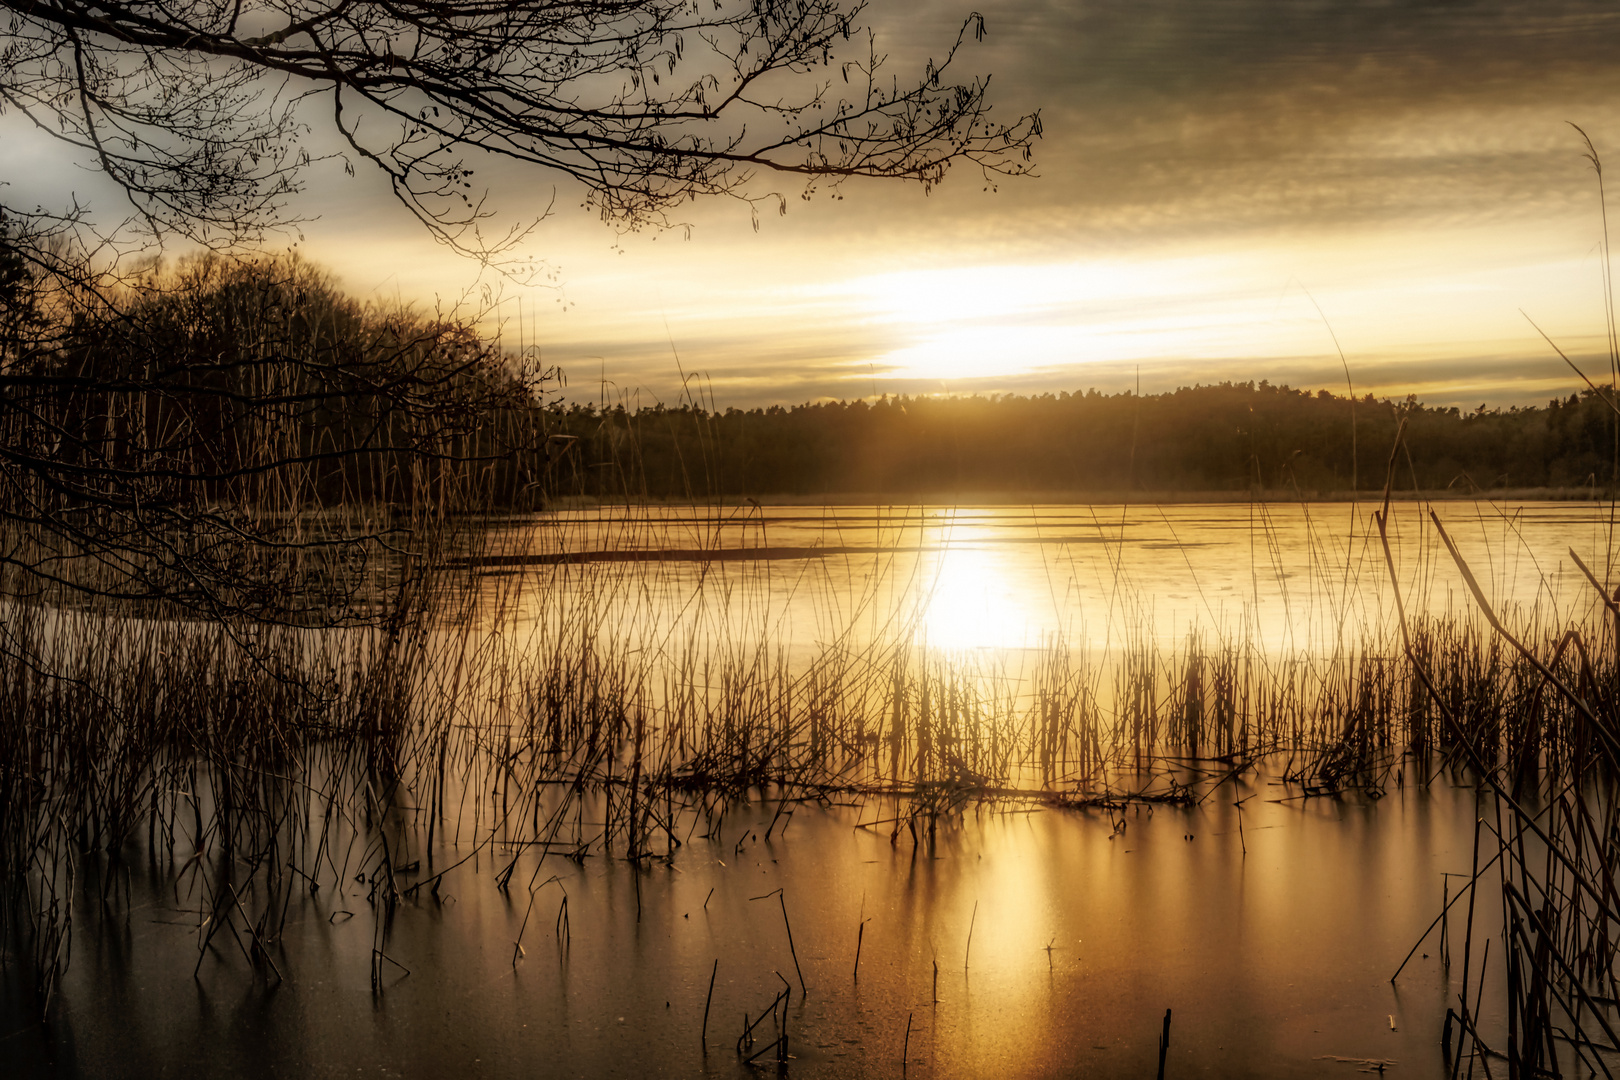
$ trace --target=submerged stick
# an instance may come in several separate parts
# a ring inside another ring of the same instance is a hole
[[[1170,1031],[1172,1010],[1167,1008],[1164,1018],[1162,1035],[1159,1044],[1159,1050],[1157,1080],[1164,1080],[1167,1052],[1170,1040]]]
[[[977,900],[975,903],[970,921],[970,926],[964,958],[964,970],[968,970],[971,950],[971,944],[974,926],[976,921]]]
[[[785,905],[785,894],[779,890],[778,895],[779,902],[784,918],[784,922],[790,947],[790,953],[794,961],[796,973],[801,987],[801,998],[808,995],[797,955],[787,911]]]
[[[716,958],[711,973],[711,979],[706,1000],[700,1039],[702,1045],[706,1051],[706,1032],[715,981],[718,965],[718,958]]]
[[[779,899],[791,953],[801,988],[801,996],[807,995],[806,986],[799,963],[791,929],[791,925],[785,905],[784,889],[779,888],[769,893],[750,898],[751,901],[765,899],[775,896]]]
[[[903,1074],[907,1066],[909,1058],[909,1040],[912,1028],[913,1017],[913,1013],[908,1012],[908,1018],[903,1047],[902,1066]]]

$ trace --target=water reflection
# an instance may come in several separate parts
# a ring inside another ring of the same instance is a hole
[[[1174,1075],[1342,1075],[1342,1058],[1397,1060],[1413,1075],[1434,1075],[1451,974],[1431,950],[1392,989],[1387,976],[1438,908],[1443,873],[1467,867],[1475,796],[1441,777],[1427,792],[1394,778],[1383,801],[1299,797],[1299,789],[1248,774],[1194,809],[1131,805],[1068,814],[1003,800],[961,804],[915,831],[898,827],[905,795],[833,784],[821,806],[773,789],[759,802],[692,793],[713,813],[693,817],[666,799],[652,852],[631,861],[582,843],[612,817],[599,796],[582,796],[557,848],[508,841],[504,755],[496,775],[475,772],[433,847],[416,817],[390,856],[406,895],[387,926],[374,887],[352,875],[374,835],[320,837],[334,872],[318,893],[283,894],[289,921],[273,948],[284,983],[257,972],[223,937],[199,949],[198,863],[135,857],[119,891],[85,864],[82,935],[49,1033],[16,1016],[9,1046],[32,1072],[108,1075],[235,1072],[243,1061],[293,1073],[747,1075],[734,1050],[744,1015],[757,1018],[801,966],[810,993],[792,998],[793,1073],[825,1077],[893,1075],[912,1023],[909,1076],[1152,1075],[1162,1010],[1175,1008]],[[773,511],[743,528],[687,510],[578,522],[580,532],[522,539],[581,551],[726,545],[746,558],[551,563],[498,577],[535,634],[516,646],[566,649],[556,668],[571,672],[600,631],[605,658],[624,663],[638,703],[668,687],[700,699],[690,715],[706,717],[723,690],[765,670],[741,644],[783,636],[805,650],[919,631],[932,648],[991,653],[990,668],[1057,626],[1113,650],[1235,618],[1269,645],[1382,625],[1388,603],[1359,508],[1220,507]],[[1591,603],[1591,589],[1566,569],[1569,546],[1606,574],[1607,524],[1596,506],[1449,507],[1441,514],[1494,600],[1552,618]],[[1414,608],[1443,612],[1457,595],[1455,567],[1434,557],[1435,530],[1403,506],[1393,556]],[[891,683],[833,673],[794,692],[843,702],[852,686],[887,711]],[[949,735],[960,685],[937,664],[929,675],[941,746]],[[403,966],[378,989],[368,982],[377,941]],[[412,881],[463,859],[438,896],[408,892]],[[707,1054],[699,1024],[714,961],[720,961]],[[509,892],[493,884],[501,865],[516,867]],[[775,890],[793,919],[794,952]],[[1503,1018],[1481,1017],[1491,1040]]]
[[[552,515],[519,529],[513,543],[539,557],[580,559],[581,564],[529,566],[531,583],[516,621],[540,618],[565,595],[589,596],[593,619],[631,635],[675,642],[694,633],[732,635],[745,642],[770,633],[802,661],[834,639],[853,645],[893,639],[898,629],[943,650],[1023,649],[1057,640],[1104,655],[1132,642],[1173,650],[1195,629],[1252,643],[1263,651],[1328,650],[1393,630],[1394,604],[1369,504],[1234,504],[1169,506],[766,507],[743,514],[704,508],[611,508]],[[1606,581],[1617,572],[1613,532],[1602,504],[1540,503],[1502,504],[1458,501],[1433,507],[1493,603],[1522,619],[1546,625],[1583,618],[1599,601],[1567,554],[1572,548]],[[1471,610],[1465,586],[1422,505],[1407,503],[1395,506],[1390,542],[1408,611],[1445,616]],[[628,551],[655,562],[588,561]]]
[[[274,953],[287,981],[256,975],[234,945],[197,956],[197,914],[161,873],[134,872],[128,908],[86,909],[124,930],[86,934],[67,976],[48,1056],[37,1027],[8,1038],[7,1055],[26,1075],[227,1075],[251,1064],[269,1074],[750,1076],[734,1049],[742,1027],[791,982],[789,1076],[896,1076],[910,1019],[909,1077],[1153,1076],[1162,1013],[1175,1009],[1170,1076],[1340,1076],[1355,1069],[1331,1058],[1396,1059],[1404,1076],[1440,1075],[1438,1029],[1461,974],[1460,920],[1453,924],[1455,982],[1432,946],[1391,986],[1388,976],[1440,906],[1442,872],[1467,869],[1475,805],[1469,789],[1400,790],[1376,806],[1348,799],[1277,803],[1264,777],[1249,787],[1241,839],[1236,811],[1224,797],[1195,810],[1132,808],[1112,815],[980,808],[940,825],[933,842],[891,836],[889,804],[801,810],[786,835],[763,840],[776,805],[735,807],[711,839],[698,832],[668,863],[550,857],[537,877],[530,854],[516,879],[536,887],[495,890],[489,862],[470,864],[447,882],[440,903],[420,894],[398,909],[387,939],[389,954],[405,965],[374,992],[367,976],[378,916],[361,885],[294,897],[287,929]],[[776,889],[783,891],[808,994],[802,997]],[[705,1052],[700,1033],[710,973],[719,960]],[[565,937],[556,926],[565,893],[570,926]]]
[[[1032,599],[1017,579],[1006,574],[1006,558],[992,547],[953,545],[940,554],[932,567],[923,573],[930,583],[923,601],[923,614],[914,639],[927,646],[952,652],[976,649],[1018,649],[1038,644],[1039,625],[1027,606]]]

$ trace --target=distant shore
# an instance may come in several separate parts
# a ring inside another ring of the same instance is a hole
[[[1272,504],[1374,502],[1383,499],[1383,491],[1298,491],[1294,490],[1218,491],[982,491],[895,493],[849,492],[804,495],[776,494],[751,497],[731,495],[709,498],[662,499],[658,498],[615,499],[592,496],[558,496],[549,501],[548,509],[563,510],[626,505],[649,506],[913,506],[1146,505],[1263,503]],[[1598,502],[1610,500],[1612,493],[1606,489],[1537,487],[1476,490],[1393,491],[1390,496],[1393,501]]]

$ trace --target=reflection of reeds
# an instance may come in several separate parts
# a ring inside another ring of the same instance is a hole
[[[1388,495],[1375,519],[1395,595],[1409,677],[1421,685],[1473,777],[1493,795],[1495,826],[1482,821],[1498,841],[1497,855],[1482,869],[1479,864],[1479,824],[1475,832],[1459,1011],[1447,1010],[1442,1043],[1454,1077],[1464,1054],[1506,1057],[1510,1076],[1561,1075],[1565,1063],[1611,1075],[1604,1053],[1620,1053],[1620,1043],[1606,1012],[1617,1000],[1615,927],[1620,926],[1620,895],[1615,892],[1614,869],[1620,862],[1620,806],[1614,785],[1620,774],[1620,715],[1616,711],[1616,645],[1605,618],[1594,627],[1573,627],[1543,649],[1533,648],[1504,624],[1437,516],[1430,518],[1492,633],[1488,641],[1472,649],[1450,649],[1464,657],[1463,671],[1452,665],[1452,681],[1435,677],[1435,667],[1447,650],[1418,651],[1401,596],[1388,536],[1390,509]],[[1481,879],[1493,864],[1499,873],[1501,930],[1505,948],[1506,1054],[1492,1052],[1477,1030],[1488,949],[1481,958],[1479,987],[1470,1000],[1469,972],[1477,894]],[[1558,729],[1546,720],[1549,686],[1564,705]],[[1538,763],[1547,768],[1545,787],[1526,788],[1526,771]],[[1613,603],[1573,550],[1571,554],[1609,611]],[[1346,724],[1346,733],[1368,718],[1352,713]],[[1444,936],[1449,889],[1438,921]],[[1504,644],[1521,662],[1503,663]],[[1572,644],[1579,663],[1565,663]],[[1606,818],[1600,832],[1593,809]],[[1589,650],[1583,630],[1595,634]]]
[[[273,978],[291,891],[359,888],[375,915],[374,982],[406,970],[386,948],[390,916],[401,898],[436,898],[443,883],[489,853],[498,887],[527,879],[531,905],[545,859],[603,854],[641,862],[668,857],[693,834],[740,847],[754,839],[725,830],[734,801],[768,797],[777,807],[764,838],[780,831],[799,802],[853,795],[895,805],[891,836],[927,844],[938,821],[983,801],[1115,808],[1129,800],[1188,803],[1274,754],[1295,797],[1382,791],[1399,775],[1415,784],[1453,769],[1489,772],[1511,798],[1550,797],[1557,821],[1542,827],[1605,901],[1576,889],[1587,914],[1620,908],[1608,875],[1620,826],[1612,809],[1588,813],[1572,785],[1601,775],[1617,685],[1613,621],[1512,628],[1538,647],[1545,671],[1496,631],[1464,617],[1414,616],[1332,653],[1269,650],[1201,629],[1169,649],[1139,635],[1101,659],[1052,640],[1020,669],[989,653],[951,654],[926,647],[902,617],[868,639],[840,634],[793,654],[774,627],[758,570],[697,568],[698,584],[657,563],[555,563],[490,577],[466,566],[437,576],[381,627],[318,631],[289,626],[253,628],[136,617],[108,603],[69,611],[16,602],[6,612],[11,643],[0,668],[0,849],[6,874],[5,931],[26,946],[45,1006],[70,952],[73,899],[138,849],[203,897],[198,946],[206,955],[237,939],[251,965]],[[1588,979],[1613,957],[1614,927],[1577,926],[1524,871],[1543,841],[1532,831],[1511,857],[1526,940],[1557,942],[1523,952],[1522,992],[1550,1002],[1564,961]],[[504,521],[459,544],[498,554],[569,542]],[[618,529],[625,545],[658,542],[655,523]],[[566,898],[557,916],[559,945],[568,937]]]

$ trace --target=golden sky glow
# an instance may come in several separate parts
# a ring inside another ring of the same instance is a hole
[[[528,249],[558,269],[558,285],[531,289],[498,281],[504,333],[565,367],[573,397],[669,402],[698,385],[722,407],[889,393],[1115,390],[1253,378],[1343,390],[1336,334],[1358,393],[1417,394],[1430,404],[1537,403],[1580,384],[1527,324],[1521,308],[1571,352],[1591,358],[1603,327],[1597,187],[1571,119],[1620,162],[1620,69],[1609,54],[1620,13],[1593,0],[1326,6],[1289,0],[1103,2],[1019,0],[989,11],[989,38],[966,55],[969,69],[992,73],[997,113],[1044,110],[1038,176],[990,190],[963,170],[933,193],[865,182],[803,202],[789,181],[761,178],[755,189],[787,194],[788,214],[765,213],[756,233],[741,203],[690,204],[690,230],[618,237],[579,207],[580,194],[542,175],[486,169],[494,203],[513,221],[555,206]],[[298,249],[333,269],[351,291],[432,303],[474,292],[475,268],[435,246],[364,168],[351,180],[335,160],[315,167],[297,211],[311,216]],[[16,204],[49,203],[71,189],[111,214],[118,202],[89,172],[11,118],[0,118]],[[876,2],[870,17],[896,72],[939,54],[971,4]],[[315,117],[312,150],[329,149]]]

